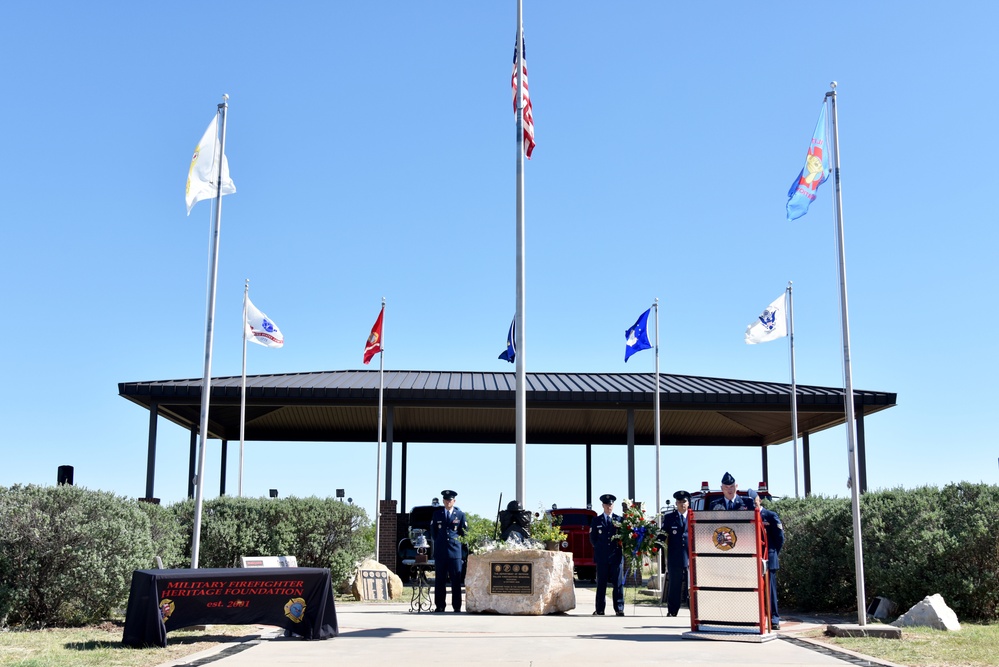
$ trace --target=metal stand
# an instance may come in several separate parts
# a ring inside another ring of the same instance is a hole
[[[415,612],[419,613],[432,611],[433,605],[430,586],[427,577],[427,572],[435,567],[433,560],[421,563],[412,562],[411,567],[411,578],[412,592],[410,612]],[[403,563],[408,565],[411,561],[407,560]]]

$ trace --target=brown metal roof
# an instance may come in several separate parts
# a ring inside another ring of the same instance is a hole
[[[300,441],[362,442],[375,441],[380,374],[372,369],[247,376],[246,441]],[[385,371],[384,407],[393,409],[393,442],[509,443],[515,440],[515,377],[514,373],[428,371]],[[650,373],[527,373],[527,442],[547,444],[623,444],[627,442],[627,408],[635,409],[635,443],[653,444],[654,375]],[[660,375],[661,442],[671,445],[769,445],[791,440],[789,384],[675,375]],[[189,430],[198,428],[202,379],[119,383],[119,395],[147,408],[156,405],[160,415]],[[816,432],[844,423],[843,389],[798,385],[798,419],[800,432]],[[209,437],[239,440],[240,376],[212,378]],[[857,415],[867,415],[895,405],[896,393],[854,391]]]

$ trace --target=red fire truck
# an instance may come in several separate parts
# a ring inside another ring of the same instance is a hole
[[[575,572],[579,580],[593,581],[596,577],[596,569],[593,557],[593,548],[589,540],[590,527],[593,519],[597,514],[594,510],[582,508],[557,508],[549,511],[553,516],[562,518],[560,526],[566,537],[560,545],[560,551],[572,552]]]

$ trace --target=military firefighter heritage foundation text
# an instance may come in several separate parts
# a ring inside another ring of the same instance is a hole
[[[254,580],[240,581],[226,581],[210,580],[208,581],[170,581],[160,593],[160,598],[167,598],[197,596],[226,596],[259,595],[302,596],[304,592],[304,581],[258,581]]]

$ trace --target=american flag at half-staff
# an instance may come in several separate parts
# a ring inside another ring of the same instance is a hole
[[[526,60],[526,44],[522,44],[523,80],[523,129],[526,158],[530,159],[535,145],[533,115],[533,107],[529,96],[528,79],[528,72]],[[517,48],[515,43],[512,70],[512,84],[513,106],[516,115],[517,109],[517,59]]]

